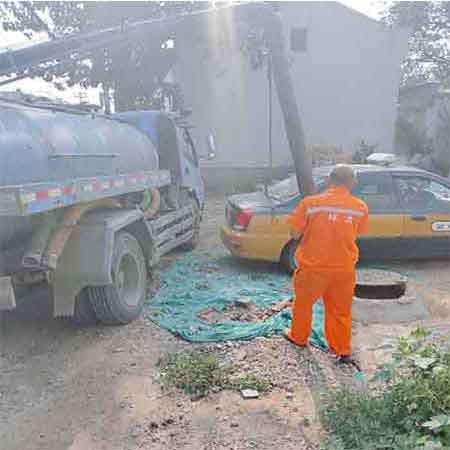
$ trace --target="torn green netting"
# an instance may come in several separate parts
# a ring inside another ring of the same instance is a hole
[[[161,327],[186,340],[193,342],[212,342],[234,340],[248,340],[261,336],[280,334],[291,323],[291,312],[289,308],[273,315],[267,319],[248,322],[230,320],[214,323],[210,323],[201,319],[198,314],[207,308],[213,307],[218,311],[244,297],[260,308],[269,308],[279,302],[292,296],[290,278],[271,268],[257,269],[240,265],[235,261],[226,257],[191,253],[184,256],[174,262],[169,268],[162,271],[160,287],[154,296],[147,301],[146,316]],[[327,348],[323,325],[323,306],[321,302],[317,302],[313,310],[313,330],[310,340],[313,345]]]

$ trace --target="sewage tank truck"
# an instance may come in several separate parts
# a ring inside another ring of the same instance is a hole
[[[0,310],[14,309],[19,301],[44,283],[52,287],[54,316],[74,316],[78,322],[98,321],[109,324],[125,324],[136,318],[142,310],[149,280],[160,257],[177,247],[193,248],[198,240],[200,220],[204,202],[204,191],[196,151],[187,126],[182,118],[156,111],[141,111],[121,113],[111,117],[46,101],[18,96],[2,96],[0,100]]]

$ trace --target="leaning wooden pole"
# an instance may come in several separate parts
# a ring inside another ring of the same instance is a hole
[[[314,188],[312,174],[312,159],[310,154],[306,147],[304,134],[302,124],[292,80],[290,73],[286,49],[284,40],[282,24],[279,14],[268,8],[264,8],[263,20],[267,43],[271,53],[273,76],[279,102],[282,111],[286,133],[294,165],[300,192],[305,195],[313,193]]]

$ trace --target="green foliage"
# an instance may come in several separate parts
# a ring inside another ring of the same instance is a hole
[[[228,386],[232,389],[239,391],[243,389],[254,389],[260,392],[266,392],[270,390],[273,385],[267,380],[254,373],[249,373],[244,375],[236,377],[230,378]]]
[[[450,117],[444,117],[445,111],[443,108],[441,120],[435,130],[432,130],[432,137],[428,136],[426,132],[422,130],[402,115],[399,115],[396,123],[395,140],[397,147],[403,150],[410,159],[416,155],[430,156],[436,171],[445,176],[449,175],[450,163],[450,135],[449,131],[450,125]]]
[[[183,390],[187,393],[202,396],[207,395],[212,389],[223,389],[228,383],[230,369],[221,367],[219,363],[219,359],[216,355],[202,352],[181,352],[169,356],[163,361],[162,368],[162,376],[163,384],[168,386],[171,385]]]
[[[404,81],[412,80],[435,79],[443,81],[450,77],[450,2],[444,1],[421,1],[417,2],[407,1],[387,2],[388,6],[383,18],[384,22],[392,26],[404,27],[410,30],[409,55],[403,66]]]
[[[323,412],[323,421],[325,428],[329,431],[330,437],[323,445],[323,449],[363,450],[383,449],[387,450],[450,449],[450,353],[428,341],[426,330],[418,329],[410,337],[400,339],[397,353],[394,354],[394,361],[377,376],[376,381],[383,381],[383,390],[374,392],[366,391],[353,391],[347,388],[339,390],[331,396]]]
[[[352,162],[356,164],[365,164],[367,161],[367,157],[374,152],[377,146],[376,144],[372,145],[368,144],[363,141],[361,141],[361,142],[356,150],[352,156]]]
[[[170,355],[162,361],[161,367],[162,383],[167,386],[174,386],[184,391],[188,394],[198,397],[206,396],[210,391],[219,391],[225,389],[237,390],[246,389],[255,389],[261,392],[267,392],[271,387],[271,383],[267,380],[254,373],[236,376],[233,374],[234,369],[231,365],[227,366],[221,365],[218,355],[199,351],[188,351]]]
[[[441,108],[438,117],[439,121],[434,132],[433,141],[434,157],[438,168],[443,175],[448,175],[450,171],[450,98],[449,96],[446,106]]]
[[[432,144],[431,139],[427,137],[426,133],[422,131],[410,121],[401,115],[399,115],[396,125],[395,138],[396,144],[407,150],[409,158],[417,154],[427,154],[432,152]]]

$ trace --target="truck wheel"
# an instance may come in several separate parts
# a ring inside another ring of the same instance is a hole
[[[287,243],[282,252],[280,260],[281,265],[287,273],[292,274],[297,268],[297,263],[295,257],[295,253],[300,242],[296,240],[292,240]]]
[[[186,203],[186,207],[188,205],[192,207],[194,224],[193,223],[194,234],[192,238],[184,244],[182,245],[182,249],[186,251],[190,251],[195,249],[199,243],[200,237],[200,226],[201,218],[200,209],[196,199],[191,196],[190,195]]]
[[[94,324],[98,322],[98,320],[92,305],[86,288],[80,292],[76,298],[75,305],[74,314],[72,320],[78,325],[90,325]]]
[[[145,258],[142,250],[136,238],[128,232],[121,231],[116,235],[114,244],[112,266],[112,275],[113,283],[109,285],[100,287],[88,287],[88,294],[97,317],[102,323],[110,325],[117,325],[126,324],[132,321],[138,317],[142,310],[146,294],[147,276],[147,272]]]

